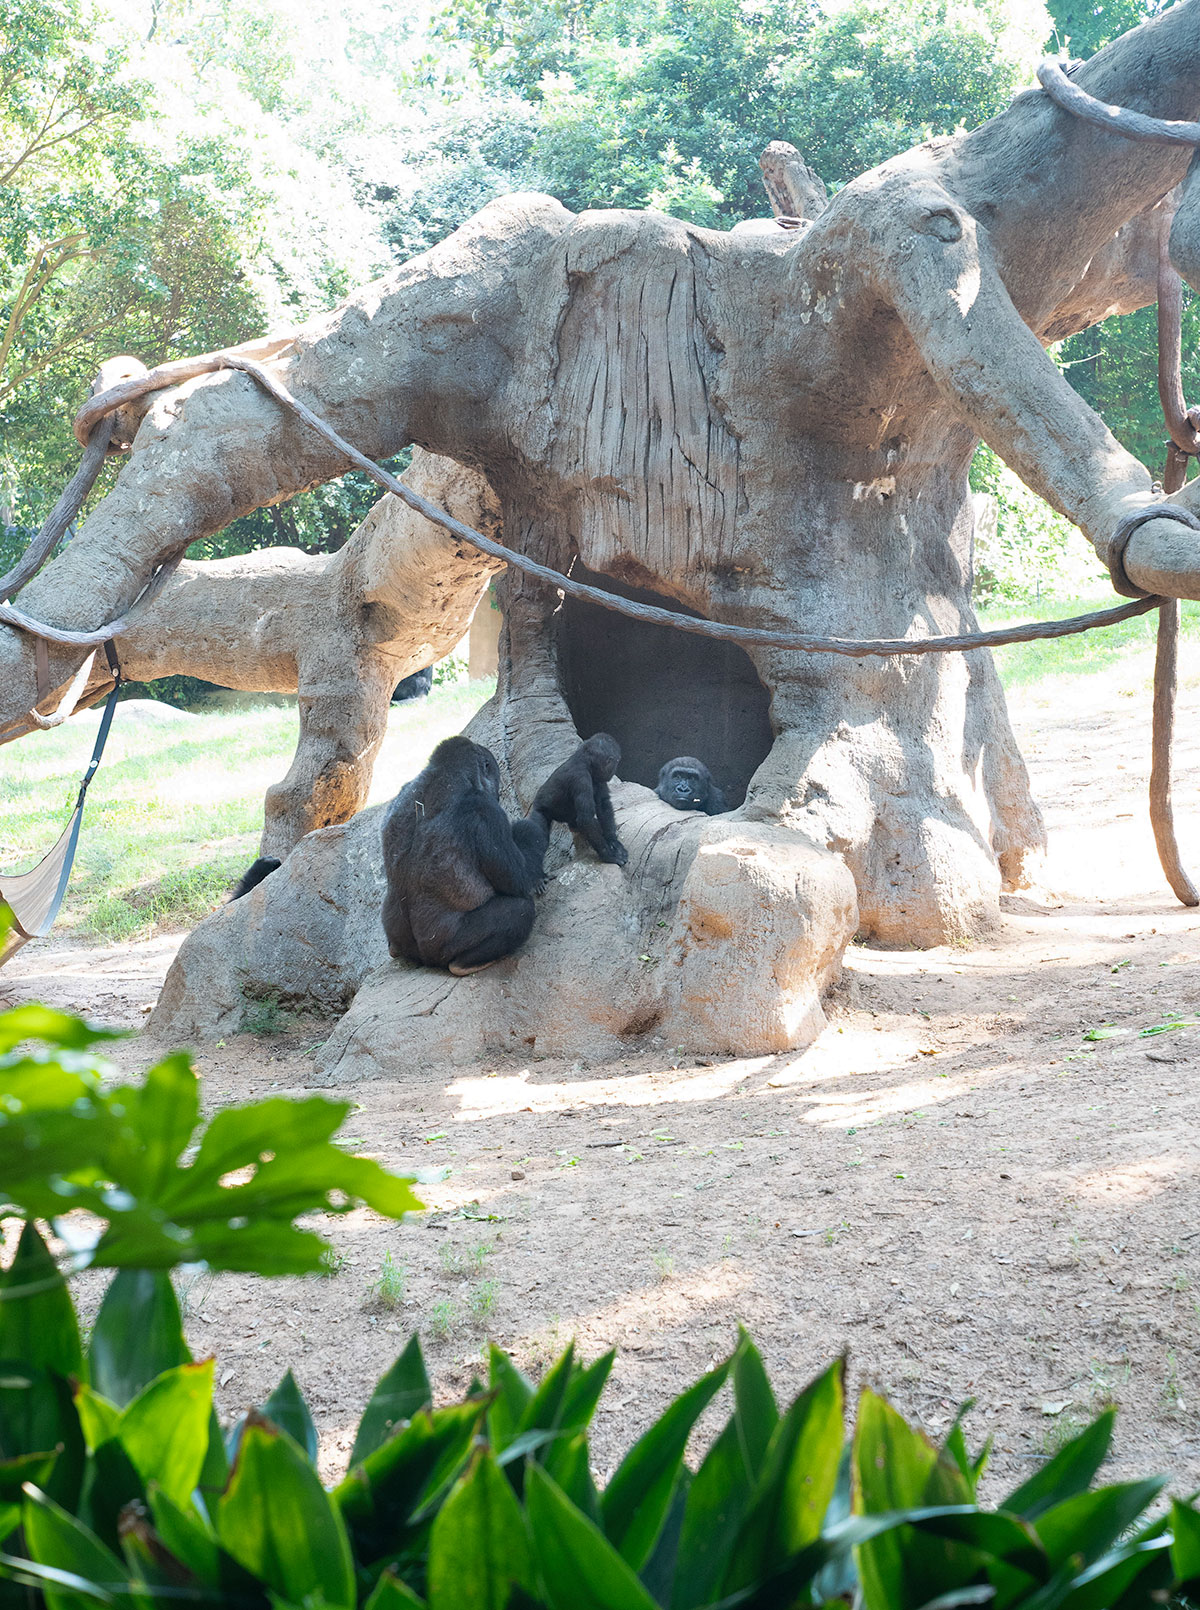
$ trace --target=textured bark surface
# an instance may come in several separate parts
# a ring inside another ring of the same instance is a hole
[[[826,204],[784,152],[772,170],[782,210],[794,188],[808,217],[797,229],[715,234],[654,213],[571,213],[544,195],[493,202],[441,245],[302,329],[270,361],[291,388],[366,452],[382,458],[411,440],[485,474],[500,503],[507,544],[565,570],[573,564],[726,621],[855,637],[916,635],[971,629],[969,458],[980,436],[1103,551],[1120,517],[1149,501],[1151,479],[1066,383],[1041,344],[1154,295],[1146,247],[1156,205],[1186,179],[1188,150],[1132,143],[1075,120],[1034,90],[975,133],[931,142],[855,180]],[[795,836],[798,853],[851,869],[864,931],[887,941],[930,944],[986,925],[1044,837],[989,654],[859,662],[756,650],[773,739],[722,832]],[[155,562],[240,513],[339,473],[338,459],[237,373],[206,376],[153,399],[119,482],[63,557],[24,595],[25,608],[66,625],[89,625],[129,601]],[[587,707],[605,667],[594,653],[571,655],[571,617],[551,594],[509,576],[498,704],[487,720],[520,805],[576,740],[572,709]],[[1091,58],[1075,80],[1098,98],[1173,119],[1200,114],[1200,0],[1187,0]],[[1157,520],[1135,532],[1124,563],[1136,584],[1180,596],[1200,597],[1200,543],[1181,525]],[[791,911],[822,956],[847,932],[846,904],[813,877]],[[0,719],[27,709],[34,692],[31,646],[8,632],[0,636]],[[649,677],[610,698],[614,735],[645,734],[668,699]],[[1200,180],[1184,183],[1171,248],[1183,275],[1200,286]],[[699,721],[724,678],[716,655],[690,673],[681,720]],[[622,888],[640,922],[654,901],[630,865]],[[701,723],[689,748],[722,772]],[[682,847],[708,829],[685,822],[665,826]],[[624,986],[612,963],[598,988],[608,995]],[[75,657],[51,655],[64,680]]]
[[[226,560],[184,563],[135,627],[116,640],[125,676],[140,681],[182,672],[238,689],[299,693],[300,740],[288,775],[267,792],[261,854],[284,858],[306,832],[348,820],[367,801],[374,759],[386,728],[390,697],[400,679],[446,655],[461,638],[498,562],[455,540],[390,494],[381,499],[348,543],[333,556],[310,556],[291,549],[269,549]],[[418,449],[404,479],[417,491],[486,535],[498,534],[499,505],[482,475]]]

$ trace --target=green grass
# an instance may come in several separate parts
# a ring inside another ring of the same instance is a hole
[[[1050,677],[1082,675],[1111,668],[1137,651],[1154,649],[1158,612],[1151,613],[1073,637],[1006,646],[993,651],[1001,679],[1006,689],[1027,686]],[[980,625],[985,628],[1003,627],[1029,621],[1061,619],[1110,607],[1122,601],[1110,591],[1087,596],[1046,598],[1033,605],[1004,604],[977,609]],[[1194,604],[1183,605],[1181,635],[1184,640],[1200,641],[1200,609]]]
[[[265,789],[286,774],[299,730],[294,703],[185,714],[133,703],[118,707],[102,766],[91,784],[75,868],[56,931],[108,942],[148,937],[158,930],[191,926],[222,901],[235,879],[257,855]],[[50,849],[68,818],[94,742],[99,713],[89,711],[59,729],[30,735],[0,750],[0,870],[25,871]],[[461,728],[493,689],[492,682],[437,686],[426,700],[395,708],[375,769],[371,801],[388,798],[421,767],[435,742]]]

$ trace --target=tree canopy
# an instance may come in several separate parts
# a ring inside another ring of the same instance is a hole
[[[978,124],[1004,108],[1044,49],[1086,56],[1146,15],[1154,0],[970,0],[484,0],[443,0],[422,12],[396,0],[134,0],[112,17],[91,0],[0,0],[0,527],[0,565],[17,551],[53,501],[75,461],[69,421],[102,358],[127,350],[150,364],[247,339],[304,318],[447,235],[491,197],[518,189],[548,190],[570,207],[655,207],[716,229],[767,212],[756,158],[770,139],[789,139],[832,187],[926,137]],[[1154,465],[1163,452],[1154,376],[1154,314],[1150,309],[1073,337],[1061,352],[1068,377],[1132,450]],[[239,522],[202,548],[206,555],[283,542],[324,550],[344,542],[375,496],[365,480],[353,477]],[[993,491],[1009,472],[994,464],[979,473]],[[1192,308],[1185,313],[1185,347],[1198,332]],[[1002,510],[1022,503],[1013,480]]]

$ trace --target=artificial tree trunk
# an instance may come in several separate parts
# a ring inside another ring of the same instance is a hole
[[[300,732],[296,753],[286,776],[267,791],[261,854],[283,859],[309,831],[347,820],[366,803],[376,754],[386,730],[391,694],[401,679],[445,656],[462,637],[498,562],[435,526],[392,495],[385,495],[346,544],[334,555],[307,555],[293,549],[268,549],[233,558],[182,563],[170,581],[116,645],[125,677],[145,681],[181,672],[246,691],[298,693]],[[414,489],[474,528],[495,537],[499,524],[498,503],[482,475],[418,449],[404,478]]]
[[[1150,478],[1063,380],[1041,344],[1154,298],[1152,266],[1144,252],[1156,205],[1186,178],[1188,149],[1134,143],[1080,122],[1033,90],[977,132],[931,142],[861,177],[822,207],[819,185],[806,190],[798,228],[716,234],[656,213],[571,213],[547,196],[516,196],[491,204],[440,245],[295,334],[270,361],[287,385],[365,452],[383,458],[411,441],[484,473],[500,501],[506,543],[529,556],[725,621],[851,637],[914,636],[971,629],[969,459],[980,436],[1104,552],[1119,519],[1149,502]],[[701,755],[733,797],[748,864],[782,828],[811,856],[850,868],[863,931],[887,941],[932,944],[986,925],[1044,837],[988,653],[861,661],[760,649],[751,656],[641,629],[510,577],[498,707],[484,723],[500,744],[515,800],[523,805],[581,727],[606,726],[623,743],[626,781],[652,783],[657,764],[682,748]],[[238,373],[210,375],[153,398],[119,482],[66,553],[22,598],[27,611],[84,627],[127,604],[154,564],[239,514],[341,472],[337,456]],[[1074,76],[1090,94],[1165,118],[1194,118],[1200,110],[1200,0],[1187,0],[1103,50]],[[1134,583],[1174,596],[1200,597],[1200,543],[1181,525],[1156,520],[1135,531],[1124,564]],[[31,644],[7,632],[0,641],[0,719],[18,717],[35,696]],[[836,950],[854,922],[833,869],[795,923],[822,928],[820,954]],[[1171,247],[1181,273],[1200,285],[1200,182],[1185,183]],[[662,819],[680,867],[702,859],[707,825]],[[53,656],[64,682],[79,656]],[[660,893],[633,899],[645,921]]]

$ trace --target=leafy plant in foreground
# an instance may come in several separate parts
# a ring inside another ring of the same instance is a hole
[[[223,1436],[212,1408],[212,1360],[191,1360],[167,1271],[172,1244],[193,1257],[204,1227],[227,1221],[229,1200],[255,1184],[255,1241],[211,1235],[213,1266],[243,1268],[255,1248],[266,1270],[315,1268],[320,1254],[290,1222],[295,1213],[355,1196],[393,1213],[412,1203],[406,1184],[342,1154],[301,1102],[261,1102],[221,1113],[187,1152],[196,1121],[179,1059],[167,1059],[141,1085],[102,1090],[91,1050],[101,1033],[40,1007],[0,1016],[0,1167],[6,1201],[27,1220],[0,1284],[0,1603],[45,1603],[51,1610],[140,1609],[167,1598],[198,1606],[325,1610],[765,1610],[852,1602],[869,1610],[945,1610],[984,1603],[1012,1610],[1134,1610],[1200,1594],[1200,1513],[1185,1503],[1147,1521],[1163,1479],[1093,1487],[1114,1426],[1107,1412],[990,1511],[975,1496],[984,1456],[970,1457],[958,1420],[939,1447],[911,1428],[881,1396],[865,1390],[847,1439],[843,1360],[835,1361],[781,1413],[757,1350],[743,1332],[732,1355],[681,1394],[634,1444],[602,1490],[592,1472],[586,1435],[615,1359],[612,1352],[586,1365],[570,1345],[536,1385],[497,1347],[462,1401],[437,1407],[416,1337],[376,1387],[357,1429],[346,1476],[329,1491],[318,1478],[315,1424],[290,1370],[265,1403]],[[66,1283],[34,1221],[49,1205],[86,1206],[106,1222],[92,1256],[117,1267],[85,1349]],[[684,1457],[696,1425],[724,1392],[727,1420],[695,1470]],[[275,1124],[270,1156],[247,1162],[267,1107]],[[14,1049],[36,1033],[58,1048],[52,1055]]]

